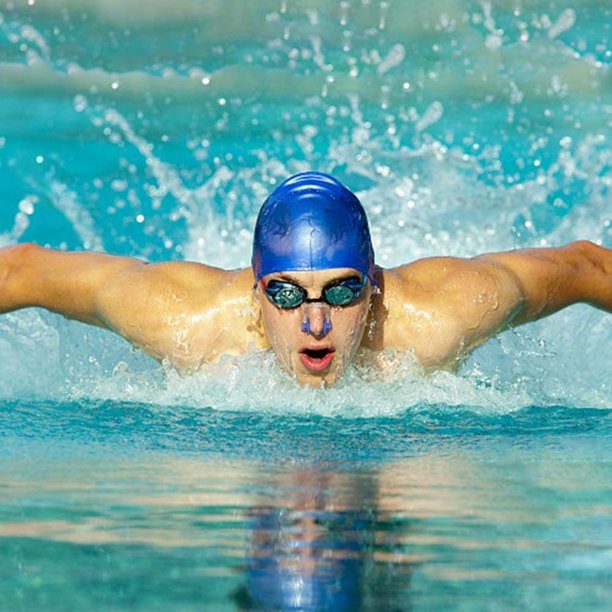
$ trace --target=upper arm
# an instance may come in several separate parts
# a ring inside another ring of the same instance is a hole
[[[20,244],[5,248],[0,251],[0,311],[5,312],[31,306],[44,308],[90,324],[103,325],[96,313],[96,296],[100,287],[114,276],[126,270],[144,267],[144,262],[133,258],[113,256],[100,253],[74,252],[66,252],[43,248],[32,244]]]
[[[0,313],[30,306],[45,308],[69,318],[110,329],[139,345],[147,346],[150,352],[156,352],[153,347],[162,337],[171,336],[172,317],[179,313],[188,313],[197,306],[202,307],[214,297],[214,283],[221,270],[200,264],[184,262],[170,262],[150,264],[135,258],[115,256],[99,253],[58,251],[30,245],[18,245],[0,250]]]
[[[481,255],[470,260],[452,259],[440,288],[442,294],[446,293],[450,310],[449,319],[464,336],[466,348],[479,343],[506,327],[526,323],[552,314],[576,302],[586,302],[601,308],[612,310],[612,251],[586,241],[578,241],[562,247],[552,248],[536,248]]]
[[[214,342],[225,319],[224,309],[216,307],[219,303],[246,293],[252,282],[251,269],[228,271],[192,262],[168,262],[149,264],[137,259],[94,253],[75,253],[56,251],[29,245],[19,245],[0,250],[0,313],[30,306],[42,307],[76,320],[106,328],[118,334],[157,359],[169,358],[178,367],[198,365],[215,348]]]

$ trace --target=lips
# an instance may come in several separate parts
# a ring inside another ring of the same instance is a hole
[[[330,364],[333,358],[334,353],[333,349],[328,348],[312,349],[307,348],[300,351],[300,358],[304,366],[311,372],[319,372],[325,370]]]

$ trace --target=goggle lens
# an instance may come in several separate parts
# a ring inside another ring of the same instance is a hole
[[[365,276],[360,279],[351,278],[336,282],[324,288],[322,294],[324,301],[331,305],[343,306],[349,304],[357,299],[361,293],[365,284]]]
[[[271,281],[266,285],[265,292],[269,299],[278,306],[284,309],[292,309],[298,307],[305,300],[306,296],[302,288],[292,284],[278,281]]]

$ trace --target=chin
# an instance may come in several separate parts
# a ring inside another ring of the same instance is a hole
[[[336,369],[330,371],[318,373],[314,373],[305,371],[301,368],[292,370],[299,385],[305,385],[319,388],[324,387],[329,387],[336,383],[341,376],[343,372]]]
[[[332,385],[337,381],[337,377],[335,376],[304,375],[296,377],[298,384],[306,386],[310,386],[318,388],[324,388],[328,387]]]

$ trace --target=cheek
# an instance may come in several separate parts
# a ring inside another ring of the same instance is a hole
[[[363,336],[367,319],[368,310],[367,306],[359,306],[345,312],[341,312],[337,320],[335,327],[337,341],[341,342],[343,346],[355,350],[359,345]]]
[[[287,345],[289,339],[293,337],[293,332],[296,325],[299,330],[299,322],[296,317],[296,312],[292,311],[283,312],[273,307],[266,305],[262,310],[262,316],[263,326],[269,341],[276,347],[280,347],[280,345]]]

